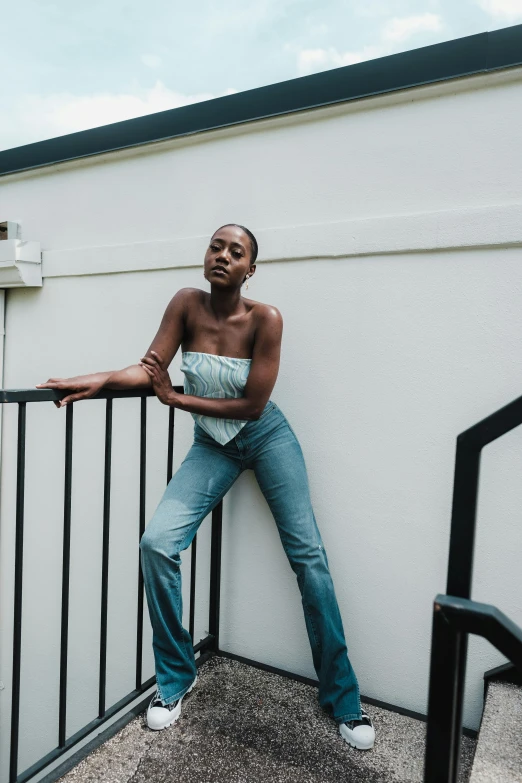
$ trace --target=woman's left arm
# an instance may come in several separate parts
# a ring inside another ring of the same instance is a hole
[[[278,375],[283,322],[280,312],[274,307],[265,305],[260,311],[256,328],[252,360],[243,396],[239,398],[211,398],[180,394],[173,390],[169,375],[161,363],[157,354],[151,350],[151,356],[144,357],[140,363],[150,376],[155,393],[164,404],[189,412],[213,417],[243,420],[255,420],[259,418],[270,397]]]

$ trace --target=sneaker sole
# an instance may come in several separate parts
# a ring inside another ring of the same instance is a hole
[[[148,728],[154,731],[160,731],[170,727],[180,717],[181,711],[181,707],[183,699],[187,694],[191,692],[197,683],[198,677],[196,676],[195,680],[185,694],[181,697],[177,706],[172,712],[172,720],[168,723],[163,726],[159,727],[152,727],[147,723]]]

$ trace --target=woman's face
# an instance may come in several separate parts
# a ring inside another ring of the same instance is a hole
[[[251,244],[248,236],[238,226],[225,226],[216,231],[212,237],[204,258],[204,276],[211,284],[223,288],[240,288],[244,281],[247,274],[251,276],[255,271],[255,265],[250,263],[251,255]]]

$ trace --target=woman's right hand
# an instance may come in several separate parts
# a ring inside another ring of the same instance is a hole
[[[95,396],[105,385],[109,381],[110,373],[106,372],[102,372],[68,378],[50,378],[46,383],[38,384],[35,388],[42,389],[52,389],[58,391],[66,390],[73,392],[60,400],[55,402],[56,407],[62,407],[70,403]]]

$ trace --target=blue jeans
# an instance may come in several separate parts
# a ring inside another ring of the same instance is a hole
[[[301,594],[305,622],[319,684],[319,702],[339,723],[362,717],[358,683],[348,657],[342,622],[329,569],[327,557],[312,508],[305,464],[300,445],[288,421],[275,403],[270,400],[258,420],[248,422],[230,442],[222,446],[195,423],[194,442],[181,466],[171,480],[157,509],[140,542],[141,562],[152,629],[157,683],[160,696],[165,704],[172,703],[185,694],[196,676],[196,667],[190,635],[182,626],[180,553],[190,545],[202,521],[224,496],[244,469],[252,469],[276,522],[284,549],[296,577]]]

